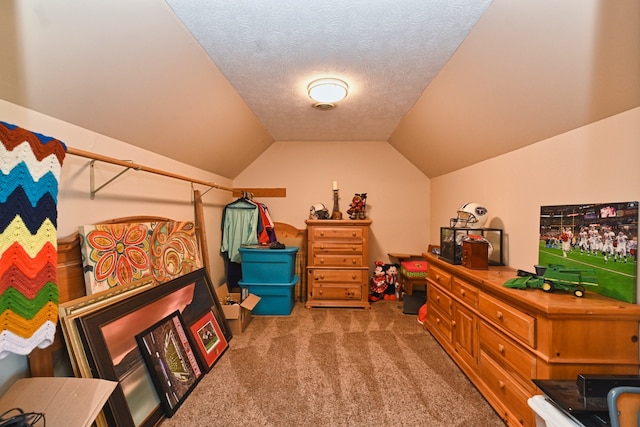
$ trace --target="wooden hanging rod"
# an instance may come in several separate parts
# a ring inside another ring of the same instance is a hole
[[[121,166],[130,169],[152,173],[163,176],[181,180],[221,190],[230,191],[235,195],[241,193],[244,189],[237,189],[220,185],[219,184],[185,176],[149,167],[125,160],[121,160],[98,154],[70,147],[67,147],[67,154],[74,155],[94,160]],[[286,188],[255,188],[250,190],[255,197],[286,197]]]

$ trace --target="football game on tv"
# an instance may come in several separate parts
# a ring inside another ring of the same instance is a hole
[[[574,283],[574,285],[583,286],[585,293],[593,292],[630,303],[636,303],[638,234],[638,201],[632,202],[598,203],[550,206],[542,206],[540,212],[539,266],[553,267],[574,274],[578,282],[581,275],[592,277],[595,275],[597,281],[590,280],[585,283]]]

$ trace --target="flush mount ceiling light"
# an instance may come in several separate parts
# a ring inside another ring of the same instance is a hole
[[[321,110],[329,110],[335,108],[335,103],[345,98],[348,93],[348,84],[340,79],[330,78],[323,78],[310,82],[307,88],[309,97],[316,102],[313,104],[314,108]]]

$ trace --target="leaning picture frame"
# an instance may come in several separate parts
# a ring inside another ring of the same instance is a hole
[[[194,344],[196,356],[197,356],[203,369],[207,372],[213,367],[216,362],[228,347],[228,343],[212,311],[208,312],[189,326],[189,330]]]
[[[202,378],[204,374],[196,357],[190,340],[185,330],[179,311],[177,310],[136,336],[136,340],[150,374],[167,417],[171,417],[180,406]]]
[[[206,270],[202,268],[101,309],[75,319],[89,367],[93,377],[117,381],[118,385],[103,409],[109,426],[122,427],[151,427],[157,425],[165,416],[161,402],[137,344],[135,336],[175,311],[179,310],[186,325],[190,325],[208,312],[212,312],[217,320],[223,335],[228,341],[233,337]]]
[[[87,296],[82,297],[60,304],[58,308],[59,322],[62,331],[69,356],[71,366],[75,376],[81,378],[92,378],[91,370],[87,362],[85,351],[75,321],[78,317],[95,312],[119,301],[144,291],[152,287],[156,284],[152,276],[145,276],[140,279],[127,284]]]
[[[60,304],[58,308],[59,314],[59,322],[64,338],[71,366],[75,376],[79,378],[94,378],[76,322],[78,317],[95,312],[119,301],[152,288],[156,283],[152,276],[146,276],[131,283],[90,295],[82,297]],[[100,427],[109,427],[103,410],[95,418],[95,426]]]

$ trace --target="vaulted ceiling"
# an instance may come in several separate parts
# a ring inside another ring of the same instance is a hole
[[[0,8],[0,98],[96,132],[233,179],[276,140],[320,144],[324,141],[387,141],[429,177],[435,177],[610,116],[640,105],[640,3],[636,0],[373,0],[320,0],[312,2],[276,0],[109,0],[2,0]],[[324,76],[341,77],[350,84],[350,95],[332,111],[313,110],[305,88],[312,79]]]

